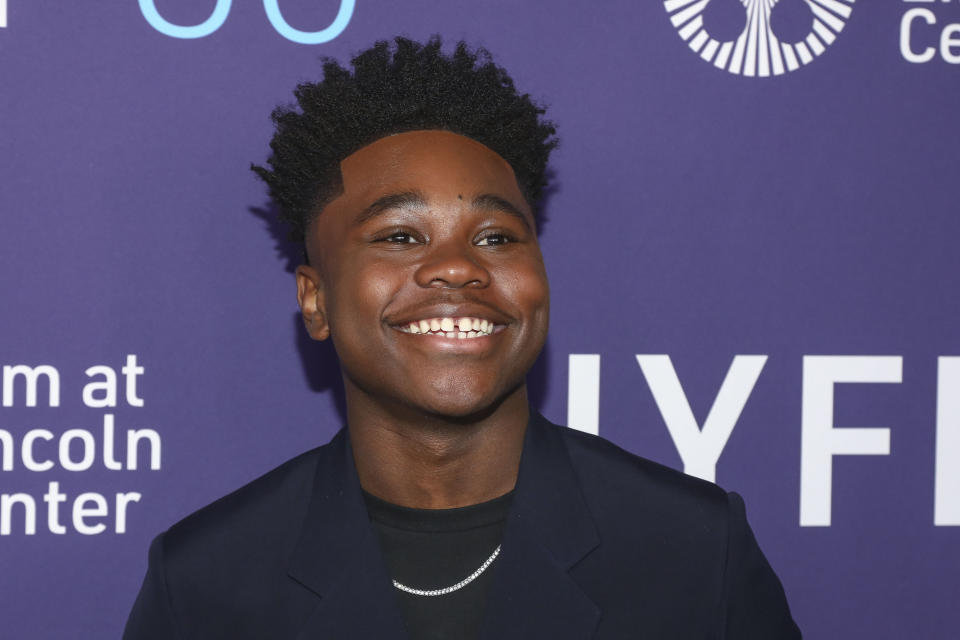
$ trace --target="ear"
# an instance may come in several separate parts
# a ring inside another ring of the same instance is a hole
[[[297,297],[306,329],[309,335],[315,340],[322,341],[327,339],[330,334],[329,326],[327,321],[323,283],[318,271],[309,265],[299,265],[296,270]]]

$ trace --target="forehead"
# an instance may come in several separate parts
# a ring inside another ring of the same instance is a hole
[[[424,130],[401,133],[382,138],[360,149],[341,161],[344,197],[361,201],[376,197],[394,189],[416,189],[430,196],[443,198],[455,193],[464,196],[492,192],[514,200],[517,205],[526,207],[512,168],[501,156],[477,141],[448,131]]]

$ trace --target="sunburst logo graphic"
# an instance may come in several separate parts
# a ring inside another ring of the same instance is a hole
[[[737,75],[766,77],[781,75],[807,65],[822,54],[833,43],[851,15],[855,0],[727,0],[726,5],[720,0],[665,0],[664,5],[679,34],[700,57],[716,67]],[[740,14],[737,2],[741,5],[746,17],[741,27],[738,19],[735,29],[741,29],[735,37],[725,37],[712,34],[710,21],[718,17],[717,12],[727,9],[729,15],[731,4],[734,17]]]

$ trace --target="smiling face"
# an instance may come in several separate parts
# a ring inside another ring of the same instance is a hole
[[[474,140],[445,131],[414,131],[382,138],[341,161],[343,192],[323,209],[310,226],[306,240],[310,265],[297,270],[298,297],[308,330],[314,339],[332,338],[342,366],[348,405],[359,403],[390,416],[403,411],[435,416],[462,418],[485,413],[509,399],[526,406],[524,377],[544,345],[548,326],[549,302],[547,279],[531,213],[509,164],[493,151]]]

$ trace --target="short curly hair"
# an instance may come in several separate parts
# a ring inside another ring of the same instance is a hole
[[[331,59],[324,59],[322,81],[298,84],[294,92],[297,104],[276,108],[271,117],[276,126],[267,167],[252,165],[252,170],[265,181],[281,220],[290,226],[290,239],[302,245],[308,225],[328,202],[343,192],[340,161],[361,148],[387,135],[416,130],[446,130],[468,137],[492,149],[512,166],[521,192],[535,211],[547,185],[546,169],[549,155],[557,143],[554,124],[542,118],[546,110],[516,90],[508,72],[493,63],[489,52],[482,48],[472,51],[460,41],[451,55],[444,54],[440,37],[434,36],[425,45],[399,36],[392,44],[383,40],[352,58],[352,72]]]

